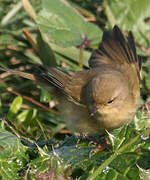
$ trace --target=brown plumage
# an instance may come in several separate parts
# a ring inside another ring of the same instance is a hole
[[[103,37],[98,49],[93,52],[89,60],[90,69],[86,71],[64,71],[56,67],[36,66],[38,72],[32,75],[40,85],[50,91],[51,91],[51,87],[55,87],[54,94],[57,90],[61,94],[59,110],[69,128],[74,132],[85,133],[93,135],[102,133],[106,130],[117,128],[129,122],[133,117],[137,108],[140,91],[139,92],[140,74],[140,63],[137,55],[133,36],[131,32],[129,34],[126,40],[119,28],[115,26],[112,31],[108,31],[104,32]]]

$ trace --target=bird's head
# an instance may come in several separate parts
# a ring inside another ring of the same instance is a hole
[[[120,108],[126,100],[130,95],[130,91],[128,83],[128,81],[125,77],[121,72],[113,71],[111,71],[108,73],[99,74],[95,77],[94,77],[88,85],[87,88],[87,105],[89,109],[91,116],[95,114],[97,112],[101,113],[104,112],[109,109],[109,111],[114,108]]]

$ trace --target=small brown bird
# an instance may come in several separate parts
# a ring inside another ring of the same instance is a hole
[[[103,37],[98,49],[93,52],[89,60],[89,70],[77,71],[64,71],[57,67],[35,66],[38,72],[33,75],[17,71],[7,70],[13,73],[34,80],[44,88],[51,92],[53,86],[55,89],[53,93],[61,94],[60,103],[58,108],[68,127],[68,128],[74,132],[83,133],[90,135],[102,134],[105,130],[112,130],[126,124],[134,117],[137,107],[140,93],[139,89],[140,79],[140,68],[141,64],[137,57],[134,39],[132,34],[130,31],[127,40],[125,38],[120,30],[117,26],[114,26],[113,30],[104,32]]]

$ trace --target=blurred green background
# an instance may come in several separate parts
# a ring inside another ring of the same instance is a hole
[[[54,0],[0,0],[0,65],[9,68],[29,72],[32,64],[43,64],[51,66],[59,66],[66,69],[77,70],[88,68],[88,60],[91,54],[92,50],[97,48],[101,40],[102,36],[104,30],[112,29],[115,23],[121,28],[125,35],[132,30],[136,42],[137,52],[143,62],[141,76],[141,97],[138,111],[134,119],[130,125],[124,126],[107,134],[102,137],[98,137],[98,140],[107,139],[111,147],[100,152],[94,152],[96,145],[81,137],[71,135],[70,131],[66,129],[65,125],[57,110],[57,103],[52,95],[48,93],[33,82],[5,72],[1,72],[0,77],[0,179],[14,180],[15,179],[42,179],[46,178],[53,179],[75,179],[104,180],[120,179],[127,180],[150,179],[150,119],[149,109],[150,103],[150,7],[150,0],[144,0]]]

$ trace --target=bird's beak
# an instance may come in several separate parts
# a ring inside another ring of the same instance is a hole
[[[90,114],[90,116],[95,116],[93,115],[97,112],[98,108],[95,106],[94,106]]]

